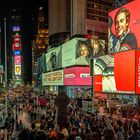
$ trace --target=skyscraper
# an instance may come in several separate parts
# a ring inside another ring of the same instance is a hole
[[[57,33],[57,34],[60,33],[69,32],[70,36],[72,36],[76,34],[93,34],[99,37],[100,38],[107,39],[108,16],[108,12],[112,10],[115,6],[113,5],[114,3],[114,1],[110,0],[68,0],[67,2],[64,0],[56,1],[58,0],[49,0],[49,36],[52,41],[52,36]],[[58,37],[58,35],[56,39],[60,38]],[[50,42],[50,46],[51,44],[53,42]],[[55,36],[53,39],[55,40]]]

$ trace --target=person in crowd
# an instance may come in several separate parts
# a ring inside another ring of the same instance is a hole
[[[19,130],[22,130],[24,127],[22,120],[20,120],[19,123]]]
[[[72,128],[72,130],[68,139],[69,140],[75,140],[76,138],[77,135],[78,137],[78,129],[76,128]]]
[[[118,140],[126,140],[126,137],[125,132],[123,128],[123,124],[121,120],[118,120],[117,123],[118,127],[117,136]]]
[[[132,127],[133,133],[132,134],[129,138],[129,140],[140,140],[140,132],[138,132],[138,124],[137,123],[133,123]]]
[[[106,128],[103,135],[103,140],[115,140],[114,132],[110,129]]]

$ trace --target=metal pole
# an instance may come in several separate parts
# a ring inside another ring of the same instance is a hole
[[[91,45],[91,51],[90,64],[90,73],[92,80],[92,86],[91,90],[92,96],[93,98],[94,92],[94,39],[92,36],[90,41]]]
[[[6,30],[7,32],[6,27],[6,18],[4,18],[4,40],[5,54],[5,74],[4,72],[5,76],[5,91],[6,93],[7,81],[7,37]],[[5,105],[5,111],[6,115],[5,113],[5,117],[6,119],[8,115],[7,114],[7,96],[6,94]]]
[[[6,26],[6,18],[4,18],[4,40],[5,54],[5,87],[7,87],[7,39]]]

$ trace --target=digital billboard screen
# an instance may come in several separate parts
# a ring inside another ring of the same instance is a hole
[[[105,54],[105,40],[97,39],[81,38],[76,37],[72,39],[62,45],[62,67],[65,67],[77,65],[89,65],[90,63],[90,57],[93,57],[94,54],[94,57],[98,57]]]
[[[59,70],[57,71],[56,71],[45,73],[42,74],[42,85],[63,85],[63,70]]]
[[[59,47],[54,48],[45,54],[46,62],[46,67],[47,71],[55,70],[61,68],[62,66],[62,57],[61,50],[61,46],[57,46]]]
[[[109,13],[109,38],[108,51],[109,53],[113,53],[117,52],[124,51],[132,49],[140,48],[140,38],[139,40],[140,32],[140,15],[138,11],[139,11],[140,7],[140,3],[138,1],[134,1],[129,3],[125,5],[124,5],[117,9]]]
[[[134,50],[128,50],[130,51],[121,52],[110,55],[105,55],[94,59],[94,75],[95,73],[94,82],[94,87],[95,92],[114,93],[135,94],[135,57],[136,51]]]
[[[92,84],[92,82],[90,74],[90,69],[89,67],[85,67],[81,66],[82,67],[75,66],[77,67],[72,67],[64,69],[64,85],[70,85],[74,86],[79,85],[77,86],[83,85],[87,85],[91,86]]]

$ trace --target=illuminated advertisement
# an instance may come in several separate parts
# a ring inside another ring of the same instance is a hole
[[[139,11],[138,13],[140,7],[140,3],[138,1],[134,1],[132,2],[122,6],[119,8],[109,13],[109,44],[108,51],[109,53],[113,53],[117,52],[124,51],[132,49],[140,48],[140,38],[139,40],[140,32],[140,16]]]
[[[63,85],[63,70],[58,70],[60,71],[55,71],[47,73],[42,74],[42,85]]]
[[[21,55],[21,51],[19,50],[15,50],[14,53],[14,55]]]
[[[66,67],[76,65],[89,65],[89,58],[88,60],[90,53],[90,43],[88,39],[84,38],[75,38],[73,39],[72,39],[62,45],[62,67]]]
[[[21,65],[15,65],[15,75],[21,75]]]
[[[61,56],[62,58],[61,51],[61,46],[54,48],[50,51],[46,53],[48,54],[45,54],[46,60],[46,67],[47,71],[55,70],[62,67],[61,61],[62,63],[61,59],[62,61]]]
[[[0,73],[3,73],[3,66],[4,65],[0,64]]]
[[[64,85],[90,85],[91,87],[92,83],[90,73],[90,68],[88,67],[70,67],[72,68],[68,68],[64,69]]]
[[[77,65],[89,65],[90,61],[90,57],[94,55],[94,57],[98,57],[105,54],[105,42],[104,40],[94,39],[90,39],[92,40],[85,38],[74,38],[70,40],[62,45],[62,67],[65,67]]]
[[[13,26],[12,31],[13,29],[13,33],[14,32],[20,31],[20,26]]]
[[[140,51],[136,51],[136,59],[135,57],[136,61],[136,66],[135,64],[136,68],[135,70],[136,76],[136,94],[140,94]]]
[[[14,38],[13,47],[13,51],[16,50],[21,50],[21,45],[20,36],[18,34],[17,32]]]
[[[95,73],[94,80],[94,90],[95,92],[114,93],[134,94],[140,94],[140,50],[130,50],[128,51],[116,53],[112,55],[107,55],[100,57],[96,58],[94,62],[94,75]]]
[[[21,56],[20,55],[18,56],[14,56],[14,64],[19,65],[21,64]]]

